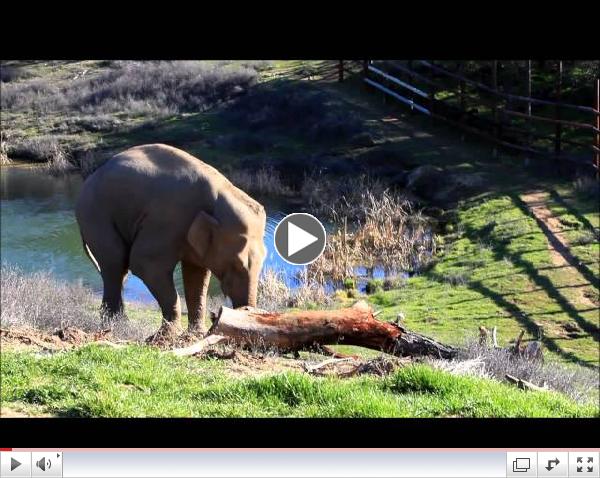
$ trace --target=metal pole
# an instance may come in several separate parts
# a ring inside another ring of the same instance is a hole
[[[344,73],[343,60],[339,60],[338,67],[338,80],[339,82],[343,82],[344,78]]]

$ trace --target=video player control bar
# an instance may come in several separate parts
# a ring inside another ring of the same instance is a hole
[[[554,477],[558,478],[589,477],[599,478],[599,450],[523,452],[442,450],[356,449],[349,450],[335,449],[289,449],[267,450],[245,449],[135,450],[79,450],[5,451],[0,453],[0,477],[107,478],[173,478],[177,477],[220,478],[469,478]]]

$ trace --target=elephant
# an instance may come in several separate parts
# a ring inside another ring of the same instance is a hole
[[[163,321],[157,335],[181,330],[181,307],[173,276],[175,267],[180,261],[188,314],[188,331],[195,334],[205,333],[206,299],[211,273],[219,279],[223,293],[231,299],[233,307],[256,306],[259,275],[266,255],[264,240],[266,214],[263,206],[233,184],[219,171],[184,151],[164,144],[148,144],[130,148],[114,156],[90,175],[83,184],[76,206],[76,216],[85,252],[98,270],[103,280],[102,314],[106,320],[124,313],[122,289],[128,271],[141,278],[157,301],[162,311]]]

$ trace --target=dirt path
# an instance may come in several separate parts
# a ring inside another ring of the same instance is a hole
[[[525,193],[520,196],[523,201],[531,211],[537,222],[540,228],[545,235],[548,241],[548,245],[553,265],[557,266],[568,279],[570,284],[586,284],[588,282],[578,269],[580,266],[579,260],[570,252],[569,244],[563,232],[563,227],[558,218],[553,215],[547,205],[549,195],[546,191],[537,190]],[[598,305],[591,300],[585,293],[585,287],[580,287],[576,300],[573,306],[581,306],[594,307]]]

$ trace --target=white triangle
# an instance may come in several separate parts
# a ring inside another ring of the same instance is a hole
[[[288,257],[289,257],[317,241],[319,238],[307,232],[289,221],[288,224]]]

